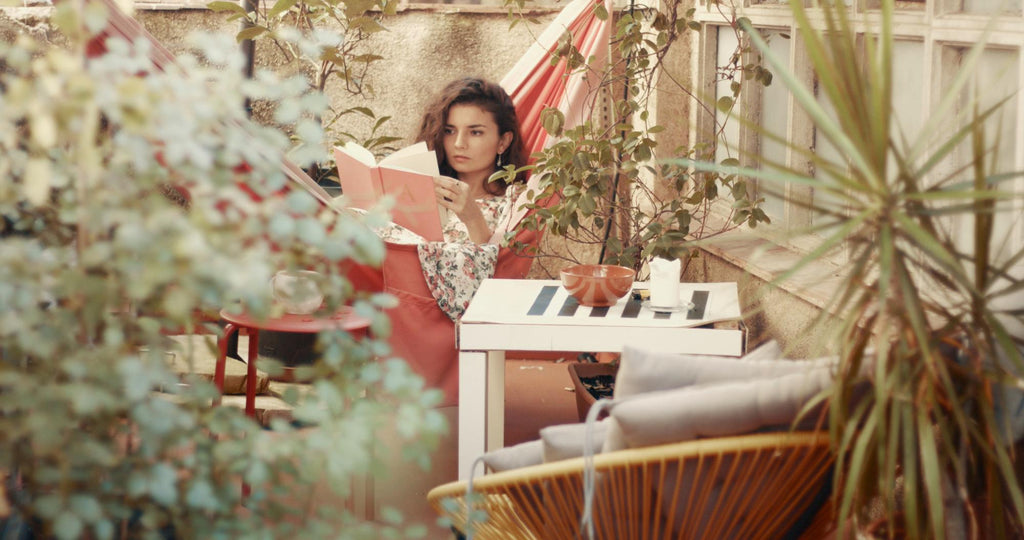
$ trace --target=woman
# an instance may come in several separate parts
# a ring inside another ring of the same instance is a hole
[[[450,219],[444,230],[447,241],[482,243],[488,242],[501,218],[511,207],[519,190],[511,189],[504,179],[489,180],[492,174],[507,165],[523,167],[527,161],[513,101],[500,85],[477,78],[462,78],[449,83],[426,109],[417,140],[426,142],[429,148],[435,151],[442,176],[435,180],[435,190],[439,204],[453,213],[457,219]],[[514,180],[518,184],[524,182],[523,173],[519,173]]]
[[[382,270],[355,265],[348,274],[359,290],[385,291],[400,300],[398,306],[389,311],[392,333],[389,341],[394,355],[405,359],[412,370],[423,378],[427,386],[443,390],[442,408],[458,402],[458,351],[455,345],[455,321],[461,316],[480,281],[485,277],[498,276],[499,245],[488,243],[495,229],[510,212],[518,191],[501,179],[489,180],[493,174],[506,165],[526,166],[526,156],[512,100],[499,85],[476,78],[463,78],[449,83],[430,104],[424,114],[418,138],[436,153],[441,176],[435,179],[435,192],[438,203],[452,214],[444,230],[446,242],[387,243],[387,253]],[[515,186],[524,185],[521,172],[515,179]]]

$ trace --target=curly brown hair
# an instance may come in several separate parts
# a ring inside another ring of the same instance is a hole
[[[421,124],[420,130],[416,140],[426,142],[429,148],[436,152],[440,173],[446,176],[457,177],[456,171],[449,165],[444,148],[445,129],[450,108],[457,104],[471,104],[491,113],[498,127],[499,135],[511,132],[513,136],[511,144],[501,155],[502,164],[512,164],[519,168],[526,165],[528,157],[524,146],[514,105],[511,98],[500,85],[478,78],[466,78],[456,79],[445,86],[426,109]],[[484,190],[493,195],[504,195],[508,184],[504,179],[485,183]],[[514,183],[525,182],[525,173],[518,172]]]

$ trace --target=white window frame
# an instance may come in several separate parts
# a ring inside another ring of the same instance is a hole
[[[923,67],[923,84],[911,90],[921,97],[922,115],[927,115],[942,94],[942,81],[950,66],[944,64],[942,52],[949,47],[967,47],[983,38],[991,18],[987,15],[962,14],[955,11],[958,0],[927,0],[923,2],[901,3],[894,18],[894,38],[898,40],[916,40],[923,44],[924,58],[930,58]],[[808,60],[801,47],[788,4],[747,4],[737,6],[737,14],[751,20],[755,27],[789,33],[791,39],[789,60],[790,66],[808,84],[814,83]],[[726,17],[705,0],[698,5],[695,19],[702,23],[703,29],[695,44],[693,59],[694,79],[702,91],[714,93],[713,66],[718,46],[716,27],[728,24]],[[807,211],[787,202],[784,216],[770,216],[774,222],[768,226],[760,226],[752,233],[798,252],[805,252],[816,244],[815,238],[792,238],[790,231],[809,225],[811,217]],[[986,39],[988,47],[1009,50],[1016,54],[1018,88],[1024,88],[1024,17],[1018,14],[1000,16]],[[786,131],[787,139],[808,147],[813,146],[814,134],[810,120],[796,107],[790,95],[787,105],[788,119]],[[1024,91],[1016,94],[1016,127],[1013,148],[1015,170],[1024,170]],[[860,32],[872,27],[864,21],[879,20],[878,10],[867,8],[866,0],[853,0],[856,4],[855,28]],[[751,128],[743,127],[738,141],[731,141],[744,152],[757,151],[760,139]],[[694,115],[691,119],[691,140],[701,140],[701,133],[708,133],[711,120]],[[755,90],[744,97],[739,106],[758,119],[760,93]],[[1016,247],[1024,246],[1024,225],[1017,223],[1012,241]],[[807,188],[789,186],[786,197],[813,196]],[[789,152],[787,158],[790,166],[795,166],[796,153]],[[810,6],[808,12],[812,18],[820,16],[820,11]],[[1024,181],[1015,186],[1018,192],[1024,193]],[[846,256],[839,254],[832,262],[841,263]]]

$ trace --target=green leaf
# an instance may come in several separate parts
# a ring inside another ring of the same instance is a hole
[[[47,494],[39,497],[35,502],[34,507],[41,517],[48,519],[55,519],[64,508],[64,502],[60,496],[51,494]]]
[[[561,111],[553,108],[547,108],[542,111],[541,116],[542,126],[549,135],[558,136],[560,135],[564,125],[565,119]]]
[[[213,12],[232,12],[241,15],[245,15],[246,13],[245,9],[237,2],[222,1],[221,0],[210,2],[205,6]]]
[[[169,505],[175,504],[178,495],[176,487],[176,483],[177,475],[175,469],[165,463],[157,463],[149,470],[148,488],[148,492],[151,497],[160,504]]]
[[[932,531],[944,531],[944,518],[942,512],[935,512],[934,510],[943,508],[942,469],[935,443],[936,434],[932,432],[931,426],[932,422],[926,415],[920,414],[916,422],[919,432],[918,438],[920,453],[922,474],[930,511]]]
[[[350,21],[349,26],[350,30],[357,30],[371,34],[386,31],[386,29],[378,20],[368,17],[359,17]]]
[[[83,523],[78,516],[70,512],[64,512],[58,515],[54,523],[54,533],[58,539],[77,539],[81,537],[84,529]]]
[[[69,509],[86,522],[92,523],[100,520],[103,515],[103,510],[97,498],[91,495],[85,494],[74,494],[69,499]]]
[[[275,19],[285,12],[289,11],[290,9],[298,4],[298,0],[278,0],[267,13],[266,17],[269,19]]]
[[[236,37],[236,41],[240,43],[247,40],[252,40],[270,31],[269,29],[263,26],[254,25],[239,31]]]

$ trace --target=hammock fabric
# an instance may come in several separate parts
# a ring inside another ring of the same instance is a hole
[[[607,13],[611,13],[611,0],[574,0],[565,7],[500,82],[515,102],[525,146],[530,153],[543,149],[548,137],[540,123],[541,110],[555,106],[566,115],[566,127],[571,127],[589,118],[597,99],[598,78],[608,54],[611,20],[596,17],[595,7],[602,5]],[[383,268],[356,266],[348,269],[348,275],[358,290],[388,292],[399,298],[399,306],[389,311],[393,332],[390,342],[394,354],[407,360],[414,371],[424,377],[426,385],[444,390],[445,399],[441,406],[457,404],[458,362],[454,322],[438,306],[423,277],[415,245],[386,243],[387,253]],[[124,13],[114,0],[94,0],[106,6],[109,12],[107,27],[94,37],[87,48],[88,57],[100,56],[106,52],[105,40],[111,36],[119,36],[131,42],[144,38],[152,43],[150,57],[155,67],[165,71],[176,63],[174,55],[154,38],[137,20]],[[499,250],[494,278],[524,278],[533,260],[504,247]],[[551,55],[567,31],[571,35],[573,43],[590,62],[588,71],[568,72],[564,58],[552,66]],[[301,186],[324,204],[330,204],[331,197],[298,166],[282,156],[281,169],[292,182],[291,187]],[[523,209],[494,231],[491,243],[499,243],[528,213]],[[541,231],[520,231],[514,239],[518,245],[537,246],[541,238]],[[529,189],[514,206],[519,207]]]
[[[530,154],[542,150],[548,141],[548,135],[541,124],[541,112],[547,107],[557,107],[565,116],[566,129],[576,126],[590,118],[598,97],[601,73],[609,53],[611,22],[608,18],[601,20],[595,13],[596,6],[603,5],[606,13],[611,13],[611,0],[576,0],[565,7],[502,80],[500,84],[511,96],[515,104],[525,147]],[[573,44],[589,62],[586,71],[569,73],[564,57],[552,66],[550,58],[561,37],[567,32],[571,35]],[[513,230],[527,213],[523,210],[513,215],[507,226],[494,232],[491,242],[498,243],[508,231]],[[531,185],[537,180],[531,178]],[[525,200],[525,192],[520,202]]]

